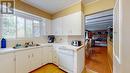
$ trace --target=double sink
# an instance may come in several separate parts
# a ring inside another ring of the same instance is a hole
[[[40,44],[38,44],[26,45],[17,44],[17,45],[12,48],[14,49],[27,48],[40,46]]]

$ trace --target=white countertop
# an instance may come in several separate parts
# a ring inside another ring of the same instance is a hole
[[[59,43],[46,43],[44,44],[40,44],[40,46],[29,47],[27,48],[20,48],[16,49],[10,48],[0,48],[0,54],[10,53],[18,51],[26,50],[33,49],[46,46],[53,46],[54,48],[57,47],[65,47],[65,49],[73,50],[76,51],[84,46],[80,46],[78,47],[67,44]]]

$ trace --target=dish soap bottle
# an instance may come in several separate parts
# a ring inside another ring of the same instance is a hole
[[[2,38],[1,43],[1,48],[6,48],[6,39]]]

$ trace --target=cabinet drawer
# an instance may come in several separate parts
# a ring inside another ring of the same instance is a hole
[[[64,47],[60,47],[59,50],[60,53],[62,53],[70,55],[74,55],[74,51],[73,50],[69,50]]]

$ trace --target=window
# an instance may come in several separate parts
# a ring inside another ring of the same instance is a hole
[[[40,22],[35,20],[33,22],[33,36],[35,37],[39,37],[40,35]]]
[[[11,15],[7,14],[2,15],[0,26],[1,29],[2,27],[2,30],[0,30],[3,38],[25,38],[36,37],[40,37],[41,35],[41,27],[45,21],[42,19],[38,17],[37,17],[27,14],[19,12],[15,12],[17,13],[15,15]]]
[[[24,18],[20,17],[17,17],[17,37],[19,38],[23,38],[25,35],[25,27],[24,29],[25,25]]]
[[[15,21],[16,17],[12,15],[3,15],[2,18],[2,37],[5,38],[16,38],[16,23],[15,25],[16,19]]]
[[[26,19],[26,37],[32,37],[33,33],[33,31],[32,20],[28,19]]]

